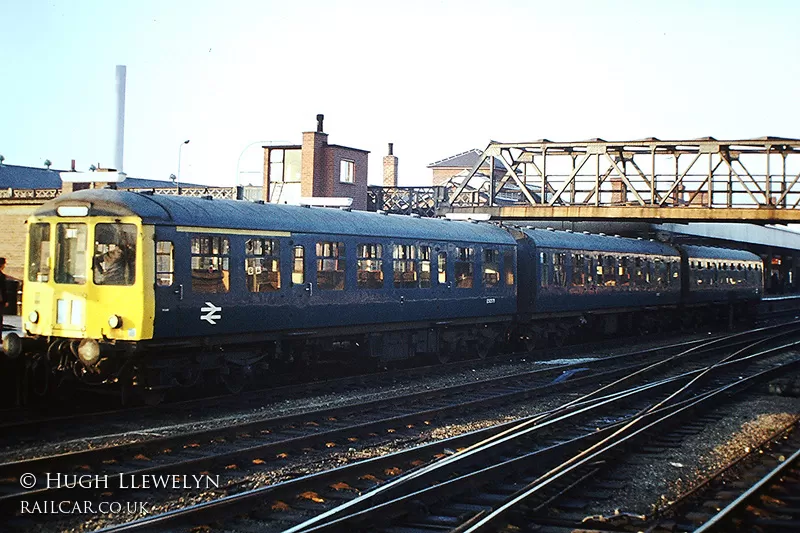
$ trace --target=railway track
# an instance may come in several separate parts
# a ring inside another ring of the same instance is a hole
[[[661,533],[667,531],[693,531],[703,533],[724,533],[730,531],[784,532],[798,529],[798,515],[796,502],[800,500],[800,421],[797,417],[793,422],[766,439],[744,456],[738,457],[720,468],[703,482],[682,494],[672,503],[659,509],[646,521],[647,531]]]
[[[591,480],[604,466],[620,457],[630,447],[658,432],[687,423],[697,422],[698,413],[712,408],[728,396],[744,390],[753,383],[786,371],[786,365],[760,369],[744,378],[738,376],[742,371],[737,362],[719,366],[724,372],[683,400],[678,394],[672,394],[621,419],[576,436],[567,433],[561,442],[533,450],[523,445],[524,452],[510,457],[507,450],[491,450],[491,445],[479,445],[466,453],[483,456],[480,462],[455,471],[447,466],[447,459],[377,489],[353,501],[330,510],[286,530],[290,533],[326,531],[415,531],[454,530],[461,532],[501,531],[507,528],[547,526],[578,528],[587,526],[541,515],[541,510],[554,505],[573,489]],[[698,374],[678,389],[687,392],[702,374]],[[516,431],[505,438],[516,439],[525,434]],[[796,368],[798,360],[789,364]]]
[[[338,498],[343,498],[356,489],[363,490],[365,485],[373,485],[376,480],[383,480],[404,471],[416,468],[431,461],[440,464],[447,460],[434,461],[438,457],[445,456],[462,447],[474,445],[475,439],[484,440],[491,434],[503,429],[494,428],[473,433],[446,441],[392,455],[385,458],[377,458],[313,476],[309,476],[254,491],[246,491],[236,495],[231,495],[196,509],[177,511],[166,517],[160,517],[164,522],[147,521],[143,524],[132,524],[123,528],[144,528],[141,530],[171,530],[178,525],[208,520],[220,513],[229,516],[258,506],[264,514],[264,500],[270,501],[266,508],[282,507],[281,493],[287,501],[296,502],[298,494],[317,494],[321,487],[328,492],[331,485],[342,487],[338,494]],[[668,380],[656,380],[647,387],[639,387],[629,391],[613,392],[614,388],[607,388],[583,399],[583,404],[573,403],[569,410],[569,418],[565,418],[568,412],[560,409],[542,417],[551,417],[573,427],[592,428],[591,432],[581,435],[565,436],[554,429],[554,423],[540,417],[535,421],[545,426],[550,433],[548,438],[554,440],[550,447],[571,442],[573,446],[589,442],[615,427],[628,417],[640,412],[643,407],[639,405],[630,405],[623,412],[619,406],[648,391],[658,390],[662,396],[668,397],[668,388],[674,384],[675,380],[688,379],[699,374],[702,370],[695,370],[690,373],[673,377]],[[263,448],[258,451],[258,457],[240,453],[235,456],[239,464],[247,460],[264,464],[267,456]],[[728,352],[736,352],[741,357],[745,348],[731,346],[734,339],[729,338],[713,341],[719,347],[726,347]],[[665,374],[664,366],[651,367],[649,374],[641,372],[648,364],[642,364],[636,371],[637,380],[648,376],[652,377],[654,373]],[[592,403],[608,407],[613,406],[612,411],[592,415],[596,418],[586,419],[589,411],[598,408]],[[204,459],[213,463],[194,463],[195,471],[210,464],[220,464],[220,454],[215,452],[216,458]],[[770,339],[759,339],[755,344],[762,347],[769,342],[774,342],[776,336],[773,330],[769,335]],[[388,422],[395,427],[399,427],[407,420],[395,417]],[[699,357],[700,349],[696,347],[688,352],[696,361]],[[319,507],[313,496],[309,496],[304,504]],[[654,400],[641,396],[639,400],[649,405]],[[478,404],[473,401],[468,407],[473,413]],[[282,523],[286,521],[288,514],[279,512]],[[12,495],[6,501],[18,501],[20,497]],[[168,470],[171,474],[177,473],[173,463]],[[46,495],[27,493],[28,498]],[[222,458],[222,462],[233,459],[232,455]],[[431,414],[429,410],[422,415],[423,420]],[[744,335],[740,334],[737,342],[743,341]],[[615,381],[614,376],[608,376],[610,383]],[[601,431],[595,431],[597,427],[608,428]],[[234,530],[238,531],[243,530],[238,524]],[[320,498],[324,503],[330,495]],[[358,429],[367,431],[374,428],[370,427]],[[593,398],[606,394],[601,400]],[[351,428],[349,433],[342,433],[341,438],[346,434],[353,434]],[[59,494],[60,499],[68,496],[65,494]],[[626,369],[626,375],[632,372],[632,369]],[[512,425],[508,424],[504,430],[508,430]],[[45,497],[53,498],[52,492]],[[567,382],[562,382],[557,385],[564,386]],[[458,393],[463,396],[464,389]],[[465,462],[459,466],[470,465]],[[338,445],[336,441],[331,441],[334,445]],[[541,388],[536,394],[541,394]]]
[[[432,376],[448,375],[464,370],[465,361],[391,370],[302,383],[294,383],[247,391],[236,395],[225,394],[170,402],[157,406],[141,406],[118,409],[97,409],[97,404],[106,405],[106,401],[98,401],[98,397],[82,399],[93,404],[84,408],[70,402],[68,407],[43,414],[40,410],[28,408],[9,408],[0,410],[0,448],[34,442],[42,438],[41,427],[47,427],[47,439],[56,443],[90,437],[95,440],[103,435],[97,433],[98,426],[111,436],[168,424],[173,420],[185,420],[196,417],[197,413],[203,413],[205,418],[212,418],[216,413],[221,417],[230,417],[232,413],[248,413],[276,402],[332,394],[372,394],[388,385],[393,389],[398,390]],[[591,351],[584,346],[574,346],[512,354],[485,360],[469,360],[469,370],[478,373],[500,366],[520,364],[529,365],[532,360],[550,361],[562,358],[599,358],[598,352],[618,347],[618,340],[593,344]],[[703,338],[636,350],[654,355],[674,353],[710,340]]]

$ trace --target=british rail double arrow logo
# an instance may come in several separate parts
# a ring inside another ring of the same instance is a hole
[[[206,306],[201,308],[201,312],[206,314],[201,315],[200,319],[206,321],[212,325],[215,325],[217,320],[221,319],[221,315],[222,307],[216,307],[213,303],[209,302],[205,302]]]

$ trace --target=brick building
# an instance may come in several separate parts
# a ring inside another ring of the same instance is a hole
[[[303,132],[302,145],[264,146],[264,169],[262,199],[266,202],[296,204],[301,202],[301,198],[312,203],[336,205],[336,201],[346,198],[352,199],[351,208],[364,211],[367,206],[368,151],[328,143],[328,134],[323,131],[323,115],[317,115],[317,131]]]
[[[484,151],[477,149],[473,149],[429,164],[427,168],[432,169],[432,186],[444,186],[455,176],[470,170],[478,161]],[[494,177],[495,181],[501,179],[504,174],[506,168],[500,159],[494,158]],[[484,176],[488,177],[490,172],[490,166],[488,161],[484,161],[478,172]]]

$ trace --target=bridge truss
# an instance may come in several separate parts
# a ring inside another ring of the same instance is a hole
[[[655,138],[618,142],[595,139],[579,142],[553,142],[546,139],[527,143],[490,143],[459,187],[440,204],[439,213],[484,213],[498,219],[561,219],[565,220],[624,219],[683,222],[700,221],[744,221],[760,223],[800,222],[800,139],[769,137],[741,140],[723,140],[707,137],[702,139],[665,141]],[[505,172],[501,178],[482,182],[483,192],[477,191],[478,171],[485,162],[490,165],[490,176],[495,175],[496,160],[502,162]]]

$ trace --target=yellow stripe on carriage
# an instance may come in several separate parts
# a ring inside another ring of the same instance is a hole
[[[233,235],[259,236],[272,237],[290,237],[292,232],[282,231],[248,230],[244,229],[230,229],[216,228],[200,227],[178,226],[176,228],[176,232],[193,233],[205,233],[210,234]]]

